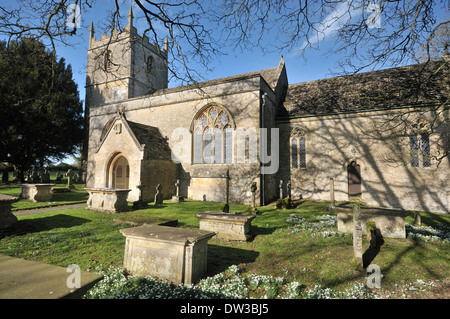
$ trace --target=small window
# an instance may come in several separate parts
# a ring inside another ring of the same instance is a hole
[[[291,168],[294,169],[299,169],[297,168],[306,169],[306,144],[303,132],[299,129],[295,128],[291,133],[290,141],[291,157]]]
[[[410,162],[412,167],[431,167],[431,154],[430,149],[431,149],[429,133],[429,126],[424,120],[418,120],[412,125],[412,129],[409,135],[410,153],[411,160]]]
[[[422,133],[421,135],[422,153],[423,163],[423,167],[430,167],[431,165],[430,146],[429,138],[429,134],[427,133]]]
[[[112,65],[112,59],[113,57],[112,52],[111,50],[107,50],[105,53],[104,58],[104,69],[105,71],[109,71],[111,69]]]
[[[146,72],[149,74],[151,74],[153,70],[154,59],[153,56],[149,56],[147,59],[146,68]]]
[[[411,134],[410,132],[410,146],[411,162],[411,166],[414,167],[419,167],[419,147],[418,136],[416,133],[412,132]]]

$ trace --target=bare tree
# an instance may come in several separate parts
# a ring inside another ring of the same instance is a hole
[[[448,8],[444,7],[445,1],[422,0],[413,2],[407,1],[343,0],[296,1],[286,0],[161,0],[115,0],[111,4],[109,19],[103,25],[110,31],[124,29],[121,25],[120,5],[124,3],[132,4],[146,20],[147,26],[144,32],[154,42],[162,44],[166,35],[169,39],[169,54],[168,62],[172,76],[185,82],[193,82],[209,70],[211,60],[222,53],[225,46],[243,49],[258,47],[267,52],[293,52],[303,56],[312,48],[317,48],[322,40],[332,36],[335,47],[329,54],[339,53],[343,58],[341,64],[343,71],[354,73],[364,70],[395,66],[413,61],[419,49],[424,50],[428,61],[431,57],[430,48],[441,31],[449,26]],[[76,18],[72,9],[74,4],[82,13],[95,8],[95,0],[20,0],[20,9],[9,9],[7,5],[0,5],[0,32],[12,39],[30,34],[39,38],[48,38],[54,49],[56,40],[67,44],[68,37],[77,35],[77,28],[68,27],[67,21]],[[438,12],[448,13],[438,21]],[[163,26],[165,33],[161,34],[157,26]],[[199,64],[203,66],[203,70],[198,69]]]

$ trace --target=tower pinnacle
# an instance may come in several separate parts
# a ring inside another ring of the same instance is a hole
[[[128,17],[128,26],[130,30],[132,29],[133,25],[133,13],[132,6],[130,6]]]

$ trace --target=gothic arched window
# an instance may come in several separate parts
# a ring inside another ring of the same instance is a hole
[[[194,164],[228,164],[232,163],[232,122],[230,116],[221,108],[217,106],[210,106],[197,115],[194,121],[194,153]]]
[[[146,72],[149,74],[151,74],[153,70],[154,59],[153,56],[149,56],[147,59],[146,68]]]
[[[304,133],[300,129],[296,128],[292,130],[290,138],[291,160],[291,168],[296,169],[300,168],[305,169],[306,167],[306,146],[305,142]]]
[[[430,143],[429,134],[429,125],[425,121],[418,119],[412,126],[409,135],[410,150],[411,162],[411,167],[420,167],[422,163],[422,167],[430,167],[431,165]]]
[[[107,50],[105,53],[104,58],[104,69],[105,71],[109,71],[111,69],[112,65],[112,59],[113,57],[112,52],[111,50]]]

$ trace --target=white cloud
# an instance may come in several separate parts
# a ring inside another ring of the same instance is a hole
[[[318,27],[314,34],[310,35],[308,41],[306,39],[297,50],[297,53],[305,49],[309,46],[317,44],[330,38],[344,25],[351,19],[360,16],[362,13],[360,9],[355,7],[351,4],[355,1],[347,1],[349,0],[339,3],[335,10],[329,14],[320,22]]]

